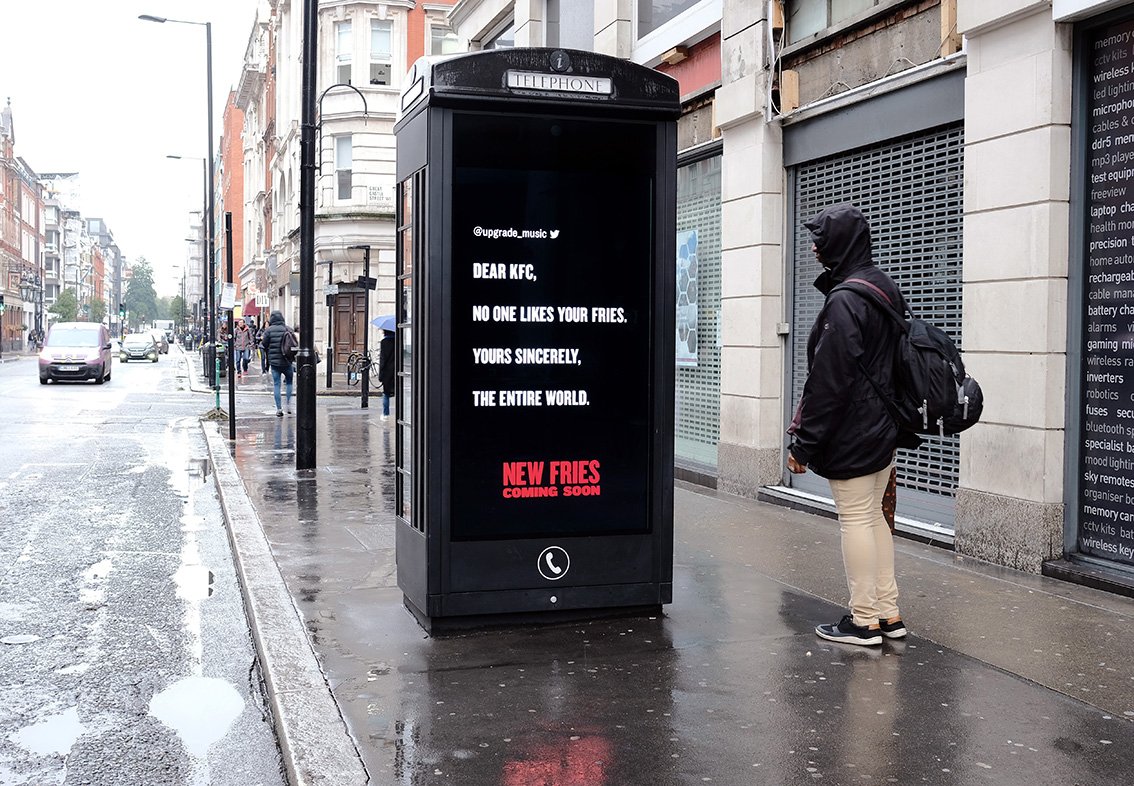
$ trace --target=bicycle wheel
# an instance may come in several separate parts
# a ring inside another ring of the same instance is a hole
[[[361,356],[357,353],[351,353],[348,357],[346,365],[347,377],[347,383],[352,386],[358,384],[360,377],[359,369],[361,362]]]

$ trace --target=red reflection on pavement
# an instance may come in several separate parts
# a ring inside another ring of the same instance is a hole
[[[582,736],[577,739],[562,739],[554,743],[534,743],[518,754],[521,758],[505,761],[503,768],[501,786],[603,786],[606,782],[606,769],[611,753],[611,743],[604,738],[597,736]]]

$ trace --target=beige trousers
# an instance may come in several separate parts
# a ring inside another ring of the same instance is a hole
[[[894,553],[892,536],[882,512],[881,504],[890,473],[890,466],[876,473],[846,480],[829,480],[840,524],[842,549],[853,620],[856,625],[867,626],[877,624],[880,618],[891,618],[899,616],[897,601],[898,593],[894,572]]]

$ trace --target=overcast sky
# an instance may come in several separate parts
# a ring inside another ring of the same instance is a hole
[[[175,295],[180,289],[181,266],[185,265],[190,211],[202,209],[203,173],[201,160],[178,161],[165,158],[170,154],[205,158],[207,150],[205,35],[204,26],[140,21],[139,14],[212,23],[214,136],[220,138],[226,96],[237,84],[258,0],[0,0],[0,103],[10,99],[16,139],[15,152],[37,172],[80,172],[82,214],[105,219],[123,253],[131,262],[143,255],[153,266],[158,294]]]

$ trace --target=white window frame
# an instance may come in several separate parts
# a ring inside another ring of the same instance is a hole
[[[479,39],[479,45],[482,50],[489,49],[489,45],[498,39],[507,29],[512,28],[513,40],[511,47],[502,47],[505,48],[515,48],[515,20],[513,16],[508,16],[495,25]]]
[[[702,0],[698,4],[688,9],[641,39],[635,38],[634,47],[630,59],[636,63],[648,66],[654,66],[661,62],[661,56],[677,45],[691,45],[699,42],[721,30],[721,21],[723,17],[723,0]],[[636,37],[638,28],[638,3],[635,1],[632,23],[633,33]]]
[[[429,16],[426,32],[425,50],[428,56],[444,56],[443,52],[433,52],[434,34],[435,31],[442,31],[444,34],[443,38],[447,38],[451,36],[457,47],[456,51],[448,54],[454,54],[465,51],[461,46],[459,37],[456,33],[444,20]]]
[[[348,19],[343,21],[335,22],[334,27],[335,53],[335,84],[352,83],[353,69],[353,27],[352,20]],[[346,46],[344,52],[343,43],[343,37],[346,33]],[[345,66],[347,79],[342,78]]]
[[[394,20],[371,18],[370,23],[369,56],[369,62],[367,78],[367,83],[372,86],[393,87],[395,82],[394,55]],[[384,53],[376,52],[374,45],[375,28],[383,25],[388,28],[387,32],[388,40],[387,46],[388,50]],[[373,75],[373,65],[385,65],[388,69],[388,81],[384,84],[375,82]]]
[[[334,155],[335,159],[335,182],[334,191],[336,203],[350,203],[353,198],[353,134],[342,134],[334,137],[335,141]],[[344,150],[349,152],[350,161],[344,161]],[[343,196],[344,175],[346,179],[346,196]]]

